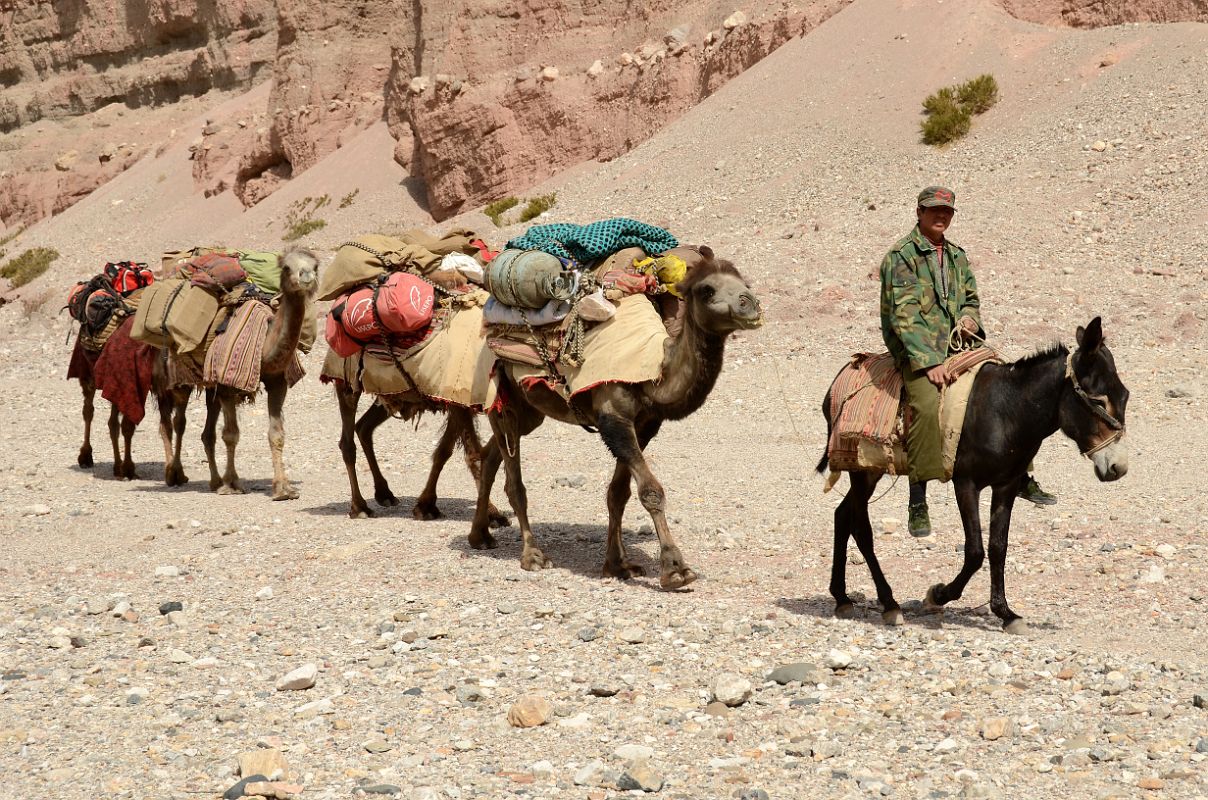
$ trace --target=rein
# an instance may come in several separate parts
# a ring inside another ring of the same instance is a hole
[[[1091,448],[1081,451],[1083,456],[1089,457],[1110,445],[1120,440],[1125,434],[1125,424],[1114,417],[1104,408],[1095,402],[1081,385],[1074,371],[1073,362],[1076,351],[1071,351],[1068,355],[1066,360],[1065,377],[1069,379],[1076,395],[1091,412],[1109,426],[1114,431],[1113,435]]]

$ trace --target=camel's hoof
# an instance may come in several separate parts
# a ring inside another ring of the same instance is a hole
[[[223,484],[218,487],[216,493],[220,495],[241,495],[245,493],[245,490],[241,487],[237,485],[231,485]]]
[[[281,501],[298,499],[300,496],[297,490],[291,488],[287,488],[280,491],[274,490],[272,497],[272,500],[277,501]]]
[[[89,449],[80,451],[77,461],[78,465],[82,468],[92,468],[94,465],[93,455],[91,449]]]
[[[209,487],[212,492],[218,492],[223,485],[221,479],[211,478],[209,482]]]
[[[480,550],[487,549],[496,549],[498,546],[498,542],[494,536],[488,532],[473,531],[469,536],[469,543],[472,548]]]
[[[172,487],[182,486],[188,484],[188,479],[183,470],[171,468],[165,470],[165,475],[164,479],[167,486]]]
[[[1006,633],[1012,635],[1025,635],[1029,632],[1029,628],[1026,622],[1021,618],[1016,618],[1008,623],[1004,624],[1003,628]]]
[[[388,488],[387,490],[375,492],[375,500],[380,506],[387,507],[393,507],[399,505],[399,500]]]
[[[603,568],[602,573],[603,577],[609,577],[624,580],[628,580],[636,576],[644,576],[646,572],[645,568],[637,564],[630,561],[623,561],[618,565],[612,565],[606,561]]]
[[[354,508],[350,510],[348,515],[350,519],[365,519],[373,516],[373,512],[367,508],[358,510]]]
[[[882,613],[883,623],[887,626],[895,627],[904,625],[905,622],[903,614],[899,607],[894,609],[887,610]]]
[[[552,566],[552,561],[539,549],[536,548],[526,551],[522,554],[521,563],[522,569],[529,571],[536,571],[548,568]]]
[[[499,511],[492,505],[488,512],[489,526],[493,528],[500,528],[510,526],[510,520],[506,515]]]
[[[663,589],[671,590],[683,588],[696,581],[699,576],[695,571],[688,567],[684,567],[679,569],[663,573],[660,578],[660,584]]]
[[[417,503],[412,510],[412,517],[418,520],[427,521],[441,519],[445,515],[437,508],[435,504],[423,504]]]
[[[944,609],[944,605],[937,602],[935,593],[944,587],[944,583],[932,585],[927,591],[922,604],[922,609],[925,614],[935,614],[942,613]]]
[[[854,604],[850,602],[844,602],[836,605],[834,612],[834,617],[841,619],[853,619],[856,615]]]

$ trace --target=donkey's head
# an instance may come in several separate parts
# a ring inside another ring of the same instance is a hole
[[[1127,448],[1123,440],[1125,429],[1125,415],[1129,392],[1119,378],[1112,355],[1104,342],[1101,319],[1097,317],[1084,328],[1079,326],[1076,332],[1078,347],[1068,356],[1066,372],[1069,389],[1063,396],[1060,411],[1060,425],[1063,432],[1077,443],[1082,452],[1092,460],[1096,475],[1102,481],[1113,481],[1126,474],[1128,467]]]

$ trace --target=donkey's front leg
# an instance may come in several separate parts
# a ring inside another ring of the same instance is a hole
[[[1005,594],[1005,561],[1012,510],[1022,478],[1005,486],[995,486],[992,491],[989,548],[989,555],[991,578],[991,611],[1002,620],[1004,630],[1011,634],[1023,634],[1027,632],[1027,625],[1008,605]]]

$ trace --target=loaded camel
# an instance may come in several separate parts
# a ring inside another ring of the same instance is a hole
[[[592,422],[617,462],[607,491],[608,529],[603,575],[626,579],[644,572],[643,568],[628,559],[622,537],[622,515],[631,493],[630,480],[636,480],[639,500],[651,516],[660,546],[660,585],[667,590],[686,586],[697,579],[672,537],[666,517],[664,489],[649,466],[643,452],[665,421],[683,419],[700,408],[713,388],[723,365],[726,340],[735,331],[759,327],[763,321],[760,303],[731,261],[717,259],[708,247],[700,247],[701,260],[677,287],[685,303],[682,331],[666,342],[659,380],[633,384],[609,383],[598,385],[575,397],[571,406],[553,390],[539,383],[525,389],[510,379],[507,369],[501,370],[501,391],[506,402],[488,415],[498,446],[486,445],[477,508],[468,543],[477,550],[498,546],[489,529],[490,491],[501,461],[504,465],[506,490],[523,538],[521,565],[526,570],[544,569],[552,564],[537,544],[530,526],[520,460],[520,441],[548,417],[574,426]]]
[[[1104,483],[1122,478],[1128,469],[1127,448],[1123,441],[1128,391],[1117,374],[1114,360],[1104,341],[1099,317],[1076,330],[1077,348],[1071,353],[1064,345],[1046,349],[1009,364],[985,363],[973,382],[956,456],[952,480],[965,534],[964,562],[953,581],[934,585],[926,593],[925,606],[932,611],[960,598],[968,582],[986,560],[978,505],[981,491],[988,486],[992,490],[989,547],[992,610],[1008,633],[1026,633],[1026,624],[1007,604],[1004,571],[1012,509],[1017,493],[1026,478],[1028,466],[1044,440],[1059,430],[1075,442],[1092,464],[1097,478]],[[855,609],[846,591],[846,556],[849,538],[853,536],[874,580],[885,624],[903,625],[903,615],[876,557],[867,506],[882,473],[850,471],[851,488],[835,512],[834,545],[830,590],[838,617],[850,617]],[[829,389],[822,405],[829,435],[831,426]],[[824,454],[817,466],[818,473],[827,468],[828,454]]]
[[[458,444],[462,446],[466,464],[477,485],[480,481],[483,446],[478,434],[474,412],[468,408],[450,403],[437,404],[414,391],[389,396],[389,406],[376,398],[360,419],[355,418],[363,390],[338,379],[332,379],[341,415],[341,434],[339,445],[350,483],[351,500],[349,517],[354,519],[372,517],[373,513],[361,492],[355,465],[358,440],[372,474],[375,501],[384,508],[397,506],[399,501],[390,488],[377,460],[373,439],[375,430],[392,415],[407,421],[417,420],[423,412],[444,413],[445,420],[441,436],[432,454],[432,463],[425,486],[412,509],[412,516],[419,520],[435,520],[443,516],[437,505],[437,485],[441,472]],[[466,276],[454,267],[442,267],[425,275],[436,287],[448,291],[465,291],[468,285]],[[490,525],[505,526],[509,520],[492,505],[489,510]]]
[[[311,252],[301,248],[289,248],[281,256],[281,291],[279,303],[265,334],[260,366],[260,381],[265,387],[269,416],[268,437],[273,463],[272,499],[277,500],[297,499],[298,493],[291,486],[285,471],[283,454],[285,438],[283,408],[289,385],[286,373],[297,348],[304,320],[316,292],[318,258]],[[210,470],[210,488],[220,494],[240,494],[244,491],[235,467],[235,452],[240,436],[237,405],[255,399],[252,395],[227,386],[219,385],[206,389],[207,412],[202,438]],[[219,475],[215,454],[219,408],[224,420],[222,437],[227,453],[225,472]],[[179,470],[179,440],[172,463]]]

